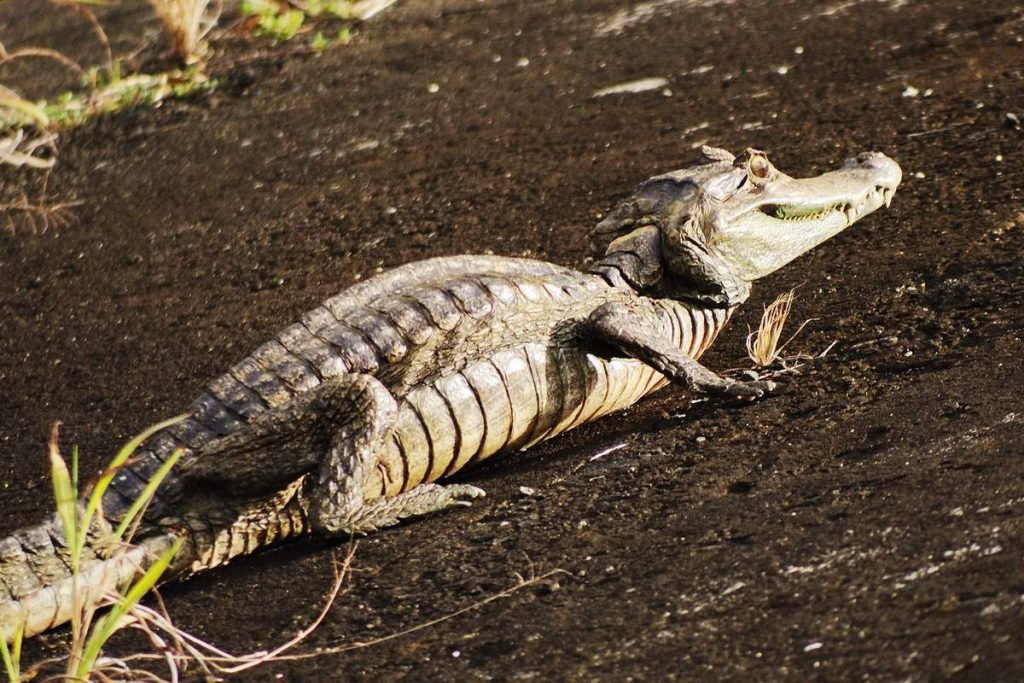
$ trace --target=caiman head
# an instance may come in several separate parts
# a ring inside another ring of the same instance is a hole
[[[662,295],[728,306],[739,304],[748,296],[751,282],[769,274],[884,205],[888,206],[901,179],[901,170],[897,163],[881,153],[865,153],[846,161],[839,169],[811,178],[795,179],[777,170],[762,152],[750,148],[737,157],[722,149],[703,147],[697,165],[649,179],[595,227],[590,237],[599,259],[592,270],[613,282],[642,290],[656,290]]]

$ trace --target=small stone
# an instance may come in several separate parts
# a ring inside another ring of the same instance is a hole
[[[535,495],[536,491],[534,488],[526,486],[519,486],[519,492],[524,496],[531,496]]]
[[[439,84],[435,83],[430,83],[427,88],[428,92],[431,93],[435,93],[439,92],[440,88]]]
[[[597,98],[604,97],[611,95],[628,94],[636,94],[661,89],[663,96],[665,90],[668,90],[668,80],[662,77],[649,77],[635,80],[614,85],[600,89],[592,93],[591,97]]]

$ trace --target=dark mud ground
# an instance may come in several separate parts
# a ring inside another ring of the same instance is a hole
[[[830,353],[785,379],[783,394],[746,407],[700,402],[672,389],[623,413],[467,476],[490,493],[473,507],[385,531],[359,543],[354,584],[302,649],[371,639],[442,617],[514,584],[517,574],[560,568],[558,579],[400,638],[350,653],[270,666],[245,679],[327,680],[408,679],[658,680],[663,679],[1024,680],[1024,431],[1021,282],[1024,277],[1024,135],[1007,114],[1024,118],[1024,11],[1016,0],[977,2],[662,1],[628,5],[608,0],[511,2],[406,1],[364,27],[351,46],[316,57],[244,59],[253,47],[230,45],[225,86],[210,95],[104,118],[62,136],[60,162],[49,183],[55,198],[83,200],[65,226],[5,236],[0,243],[0,449],[0,532],[38,521],[50,505],[43,444],[51,421],[61,419],[92,470],[131,434],[185,406],[205,382],[318,301],[377,270],[423,257],[486,250],[577,265],[586,255],[585,232],[598,216],[648,175],[682,166],[702,140],[735,150],[758,145],[793,175],[816,173],[861,150],[880,149],[902,162],[906,177],[893,205],[765,281],[705,361],[718,370],[746,364],[741,341],[766,300],[799,284],[793,321],[814,318],[793,350]],[[268,647],[309,622],[330,586],[335,549],[307,541],[276,549],[163,592],[180,625],[236,652]],[[591,98],[599,88],[655,75],[669,79],[669,91]],[[59,651],[66,636],[56,633],[35,642],[32,656]]]

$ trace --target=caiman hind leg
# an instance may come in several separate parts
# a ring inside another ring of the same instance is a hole
[[[397,496],[367,500],[364,492],[368,476],[372,473],[388,439],[392,436],[397,414],[397,401],[375,377],[364,374],[351,374],[330,379],[277,408],[260,415],[238,432],[212,443],[182,467],[182,478],[187,482],[214,487],[214,493],[250,497],[280,491],[305,474],[304,492],[313,531],[330,535],[359,534],[395,524],[402,519],[438,511],[484,494],[476,486],[423,484]]]
[[[366,500],[364,491],[366,482],[395,427],[397,412],[396,400],[379,381],[369,375],[356,375],[351,387],[358,392],[349,398],[359,407],[344,424],[334,431],[330,447],[316,474],[307,480],[307,495],[311,501],[310,519],[315,531],[331,535],[348,535],[364,533],[396,524],[403,519],[427,514],[458,505],[468,505],[468,499],[484,496],[482,489],[468,485],[440,485],[427,482],[395,496]]]
[[[643,312],[636,312],[621,304],[609,303],[598,308],[589,316],[589,328],[597,337],[657,370],[673,381],[684,383],[696,390],[737,399],[755,400],[775,390],[775,383],[767,380],[749,381],[732,380],[718,375],[678,348],[662,336],[658,329]]]

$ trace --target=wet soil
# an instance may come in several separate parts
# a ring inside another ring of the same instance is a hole
[[[51,505],[43,446],[51,422],[63,420],[65,443],[79,443],[88,472],[139,429],[186,406],[206,381],[327,296],[384,268],[429,256],[484,251],[577,264],[586,256],[585,232],[596,218],[647,176],[685,165],[699,143],[767,149],[778,166],[794,175],[818,173],[859,151],[882,150],[902,163],[906,178],[890,210],[880,212],[763,282],[705,361],[717,370],[746,365],[742,340],[766,300],[798,285],[792,320],[814,319],[790,348],[817,357],[783,380],[782,394],[746,407],[699,401],[674,388],[615,416],[466,476],[490,493],[475,505],[380,533],[359,542],[353,584],[301,650],[364,641],[427,623],[493,595],[531,572],[561,569],[551,581],[370,648],[270,666],[245,680],[636,680],[750,678],[757,680],[1020,680],[1024,675],[1024,453],[1023,363],[1024,137],[1016,121],[1024,117],[1024,11],[1016,0],[974,2],[666,0],[652,2],[409,0],[362,27],[352,45],[319,56],[252,56],[252,46],[232,44],[219,65],[225,84],[212,94],[106,117],[61,135],[59,165],[48,181],[55,199],[82,201],[64,225],[16,232],[0,240],[0,533],[37,521]],[[331,583],[335,547],[310,541],[277,548],[163,592],[179,625],[236,652],[272,646],[310,621]],[[599,89],[650,76],[668,80],[651,92],[591,97]],[[59,650],[66,636],[59,632],[35,641],[33,657]],[[122,654],[140,645],[129,638],[114,648]]]

